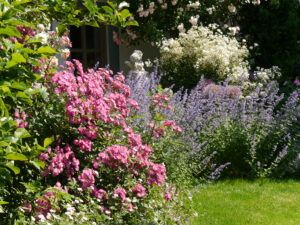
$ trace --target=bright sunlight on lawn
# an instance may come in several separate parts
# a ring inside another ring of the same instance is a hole
[[[300,224],[300,206],[299,202],[300,198],[300,182],[292,180],[282,181],[276,181],[264,179],[262,180],[251,181],[239,180],[229,180],[217,182],[216,184],[209,184],[199,188],[198,193],[194,195],[194,200],[198,214],[198,218],[195,218],[192,224],[210,225],[296,225]]]

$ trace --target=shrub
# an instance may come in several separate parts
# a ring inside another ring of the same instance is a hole
[[[260,45],[258,50],[260,54],[254,56],[255,65],[262,67],[270,67],[275,65],[281,68],[284,75],[284,80],[294,80],[299,74],[299,68],[297,72],[296,67],[299,61],[300,53],[300,46],[298,42],[300,35],[299,27],[300,25],[300,6],[299,1],[295,0],[288,1],[282,0],[277,0],[273,1],[262,1],[259,8],[249,4],[242,7],[239,12],[239,22],[243,36],[248,36],[248,43],[252,43],[256,42]]]
[[[248,69],[249,69],[247,59],[248,55],[248,51],[246,47],[239,44],[238,40],[223,35],[220,30],[213,30],[207,27],[199,26],[194,26],[185,33],[183,32],[179,34],[179,38],[163,40],[160,48],[161,58],[161,69],[165,75],[162,81],[165,86],[175,83],[175,89],[178,90],[182,86],[189,89],[193,88],[198,82],[203,74],[207,78],[216,81],[221,81],[229,77],[231,78],[231,82],[235,83],[239,82],[243,73],[247,73]]]
[[[130,88],[124,84],[124,76],[119,73],[113,79],[111,71],[103,69],[83,71],[80,61],[74,60],[74,64],[70,62],[65,62],[66,67],[52,76],[46,76],[47,81],[43,84],[48,90],[48,97],[36,100],[34,106],[26,111],[33,116],[29,121],[28,129],[30,133],[37,135],[42,139],[51,135],[53,136],[45,140],[52,145],[45,150],[40,149],[40,159],[45,165],[42,175],[33,182],[21,183],[25,187],[24,198],[26,202],[23,206],[19,206],[18,219],[19,223],[29,224],[35,221],[54,223],[69,223],[69,220],[79,215],[73,222],[111,224],[172,223],[178,221],[184,224],[189,208],[185,208],[182,201],[186,193],[179,192],[165,182],[166,176],[166,169],[164,165],[153,162],[155,156],[151,147],[143,144],[142,139],[128,126],[126,121],[131,112],[139,108],[137,102],[129,98]],[[26,210],[30,204],[30,211]]]
[[[179,103],[173,100],[177,93],[173,96],[173,92],[169,89],[162,89],[159,84],[162,77],[158,75],[156,67],[156,71],[150,74],[150,78],[146,75],[137,77],[136,76],[128,77],[126,81],[131,88],[131,98],[140,102],[142,106],[140,110],[136,112],[134,117],[129,121],[134,130],[138,130],[142,134],[142,138],[150,143],[154,146],[158,146],[154,150],[157,155],[156,160],[165,164],[167,169],[167,177],[179,185],[190,185],[194,177],[196,177],[205,182],[219,178],[221,172],[227,165],[226,163],[218,167],[211,160],[214,156],[216,152],[210,153],[206,151],[205,144],[198,141],[198,137],[195,131],[195,127],[190,124],[193,119],[198,116],[197,111],[186,109],[186,112],[190,112],[194,117],[190,119],[188,115],[179,114],[183,111],[177,108]],[[163,129],[160,135],[154,135],[155,127],[163,127],[166,120],[174,125],[172,121],[182,129],[182,132],[177,132],[173,133],[167,132]],[[156,101],[158,96],[167,96],[171,99],[169,104],[160,107]],[[194,152],[200,153],[194,156]],[[177,119],[181,117],[182,120]]]
[[[137,27],[130,27],[123,31],[129,43],[133,45],[138,44],[138,41],[144,41],[150,43],[154,43],[162,40],[163,37],[169,37],[174,38],[178,37],[179,30],[190,29],[192,25],[190,21],[194,20],[194,24],[202,24],[206,26],[213,23],[217,23],[221,26],[226,25],[223,29],[230,33],[233,30],[237,31],[236,29],[238,24],[239,14],[238,14],[241,7],[254,4],[259,9],[259,3],[265,1],[250,0],[252,1],[244,0],[227,0],[223,1],[215,0],[180,0],[182,1],[174,0],[146,0],[140,1],[128,0],[127,2],[130,4],[129,9],[133,16],[138,22],[141,25]],[[119,0],[117,2],[121,4],[122,0]]]
[[[298,92],[294,91],[283,104],[283,95],[278,96],[278,88],[274,88],[274,82],[269,83],[267,88],[258,89],[250,96],[242,98],[241,93],[241,87],[229,85],[226,83],[218,85],[212,83],[207,80],[202,79],[195,88],[189,93],[183,89],[173,94],[171,102],[173,110],[165,112],[166,118],[172,120],[182,128],[184,132],[179,140],[185,145],[175,147],[186,156],[187,165],[194,170],[196,175],[201,175],[201,171],[208,172],[207,168],[230,163],[224,175],[231,176],[247,176],[254,177],[271,175],[276,176],[284,176],[290,174],[295,174],[297,157],[299,153],[299,149],[297,140],[299,133],[299,101]],[[158,76],[153,75],[149,78],[140,83],[138,87],[134,85],[137,81],[128,83],[134,87],[132,98],[144,98],[144,106],[149,106],[151,98],[147,97],[147,92],[152,93],[158,88],[154,85]],[[139,116],[138,121],[149,122],[150,108],[145,107]]]

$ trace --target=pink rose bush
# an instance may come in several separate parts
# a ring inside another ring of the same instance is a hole
[[[140,108],[139,104],[130,97],[130,88],[126,85],[124,76],[120,73],[112,77],[112,71],[103,69],[83,71],[82,65],[77,59],[72,62],[65,62],[60,71],[53,75],[45,75],[46,85],[54,101],[60,104],[56,107],[63,109],[63,115],[57,117],[57,121],[63,129],[67,127],[64,131],[56,130],[55,140],[47,150],[40,153],[40,160],[46,164],[42,174],[43,179],[59,183],[35,201],[32,213],[36,219],[51,222],[59,222],[58,218],[73,218],[75,224],[83,221],[85,217],[73,217],[80,212],[80,202],[90,207],[93,213],[84,209],[84,213],[104,224],[116,224],[122,221],[131,224],[139,224],[142,218],[146,218],[150,222],[156,220],[161,222],[172,219],[171,213],[167,220],[163,209],[170,210],[170,202],[174,201],[174,205],[178,205],[176,201],[177,195],[165,197],[166,177],[166,167],[156,161],[155,152],[149,145],[144,144],[144,140],[128,125],[130,114]],[[181,133],[180,128],[172,121],[163,121],[162,124],[153,123],[153,133],[158,132],[158,137],[163,137],[163,133],[170,129]],[[153,98],[158,101],[157,108],[170,108],[168,104],[169,97],[165,95],[157,95]],[[161,219],[153,219],[153,210],[159,212]],[[78,205],[77,209],[68,203],[70,198]],[[58,206],[62,210],[57,210]]]

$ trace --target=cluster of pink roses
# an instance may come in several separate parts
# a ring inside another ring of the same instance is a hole
[[[58,145],[55,149],[55,155],[51,160],[49,167],[43,172],[43,176],[45,176],[49,173],[51,172],[54,177],[59,175],[60,174],[66,169],[66,173],[69,180],[75,173],[75,171],[79,171],[79,167],[80,161],[74,157],[76,156],[67,143],[66,145],[63,149]],[[42,153],[39,158],[43,161],[47,160],[51,152],[51,148],[49,148],[47,153]]]
[[[24,128],[28,126],[28,122],[25,120],[27,119],[26,115],[24,111],[21,113],[21,117],[19,112],[20,111],[16,110],[14,115],[15,117],[15,121],[18,125],[18,128]]]
[[[55,199],[55,196],[53,192],[48,192],[41,198],[43,199],[37,199],[35,202],[38,207],[36,209],[36,219],[38,220],[45,219],[49,215],[51,208],[52,210],[52,205],[50,201],[50,199],[53,200]],[[57,208],[57,212],[58,211],[61,209]]]
[[[152,131],[153,137],[154,135],[157,139],[158,138],[165,135],[165,128],[168,127],[172,127],[172,129],[178,132],[182,132],[182,129],[178,126],[176,125],[174,121],[170,120],[167,120],[163,122],[163,126],[154,124],[152,123],[147,123],[147,126],[151,128],[153,128]],[[171,110],[174,108],[168,103],[170,99],[167,95],[163,94],[162,95],[156,94],[155,93],[154,99],[151,101],[153,102],[155,107],[158,107],[158,109],[166,108],[170,110]]]
[[[119,73],[113,78],[111,75],[112,71],[101,69],[84,72],[81,63],[74,59],[74,64],[71,62],[66,62],[66,67],[51,78],[51,82],[55,85],[55,91],[57,95],[62,96],[65,100],[65,113],[68,118],[71,125],[77,127],[78,132],[81,137],[77,138],[73,141],[73,147],[66,144],[64,148],[57,146],[54,154],[47,169],[43,172],[43,177],[52,172],[53,177],[65,171],[69,180],[76,179],[77,171],[79,175],[77,178],[81,183],[81,188],[97,198],[104,200],[103,212],[107,211],[104,205],[110,204],[109,195],[113,198],[119,197],[123,202],[120,206],[125,206],[130,213],[135,208],[131,203],[125,204],[129,192],[134,193],[139,199],[147,194],[146,187],[155,184],[161,186],[166,177],[166,169],[164,165],[156,164],[150,161],[150,155],[152,148],[144,144],[143,146],[141,137],[133,132],[132,128],[127,126],[126,119],[129,115],[132,109],[138,110],[139,106],[137,102],[129,98],[130,94],[130,88],[125,84],[125,80],[123,75]],[[97,170],[102,173],[101,167],[106,167],[114,173],[121,170],[133,175],[139,182],[133,187],[129,187],[126,192],[126,187],[119,187],[115,189],[110,184],[110,187],[102,186],[101,189],[96,177],[100,176]],[[116,144],[109,146],[102,150],[93,146],[94,142],[100,137],[106,137],[114,138],[115,143],[119,141],[115,137],[110,135],[107,130],[99,129],[99,122],[110,125],[107,127],[119,127],[122,132],[121,137],[125,141],[123,145]],[[97,153],[97,156],[91,160],[92,168],[85,168],[80,173],[79,161],[75,156],[77,151],[83,154]],[[51,150],[47,150],[49,152],[41,154],[40,159],[45,162],[49,157]],[[162,95],[161,100],[166,102],[170,99]],[[74,73],[76,67],[77,74]]]

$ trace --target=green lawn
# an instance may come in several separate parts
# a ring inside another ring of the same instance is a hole
[[[199,188],[197,193],[194,195],[193,200],[195,204],[198,215],[192,222],[191,224],[212,225],[300,225],[300,181],[286,180],[288,181],[274,181],[265,179],[263,180],[250,181],[240,180],[232,180],[220,181],[215,184],[209,184]]]

